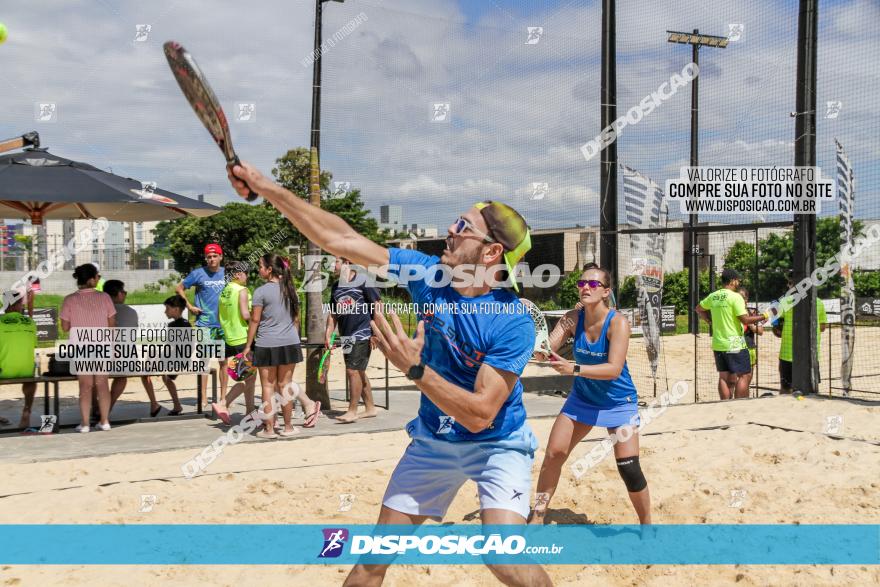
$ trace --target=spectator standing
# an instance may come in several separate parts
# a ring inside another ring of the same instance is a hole
[[[95,289],[98,282],[98,270],[93,264],[87,263],[75,268],[73,275],[77,282],[78,290],[64,298],[61,309],[61,323],[63,331],[69,331],[73,328],[92,327],[116,327],[116,310],[109,295]],[[105,431],[110,430],[109,416],[111,400],[107,374],[77,374],[79,389],[79,402],[81,414],[81,423],[77,428],[77,432],[86,433],[90,431],[89,418],[92,402],[92,389],[96,389],[100,414],[98,428]]]
[[[773,332],[776,337],[781,338],[779,357],[779,370],[781,394],[792,394],[793,368],[793,319],[794,311],[791,307],[786,310],[773,326]],[[821,344],[821,334],[827,328],[827,316],[824,304],[817,296],[816,301],[817,323],[817,357]],[[788,288],[793,287],[793,279],[788,278]]]
[[[291,424],[294,401],[298,399],[302,402],[304,411],[307,415],[304,427],[314,427],[322,404],[318,401],[312,401],[298,385],[292,382],[295,365],[303,360],[297,326],[299,321],[299,302],[289,269],[289,261],[278,255],[269,253],[260,257],[259,275],[267,282],[255,290],[246,346],[243,352],[248,357],[253,350],[253,365],[258,368],[261,383],[265,426],[256,436],[269,439],[278,437],[274,430],[276,405],[273,400],[277,392],[283,399],[282,411],[284,426],[281,436],[292,436],[300,432]]]
[[[750,357],[743,333],[743,326],[759,323],[765,321],[765,316],[749,316],[743,298],[738,292],[740,281],[740,275],[733,269],[724,269],[721,276],[722,288],[710,294],[694,308],[699,316],[711,324],[712,330],[712,348],[719,377],[718,386],[720,399],[743,398],[748,397],[751,374]]]
[[[224,334],[226,359],[242,354],[247,343],[248,325],[251,318],[251,294],[247,287],[248,265],[243,262],[232,262],[226,264],[225,273],[229,281],[221,293],[219,302],[218,317]],[[221,397],[212,407],[219,418],[226,424],[230,424],[229,408],[242,391],[245,395],[247,415],[255,410],[254,395],[255,377],[250,377],[244,381],[237,382],[227,396],[226,379],[222,380]]]
[[[355,282],[357,273],[346,259],[337,257],[334,269],[339,278],[332,288],[330,296],[331,312],[328,316],[325,332],[325,347],[330,348],[330,339],[334,329],[338,327],[340,336],[354,340],[351,350],[343,355],[350,392],[350,399],[348,410],[336,419],[343,423],[351,423],[358,419],[375,417],[377,412],[375,406],[370,382],[366,372],[372,351],[376,344],[370,324],[374,316],[381,311],[379,290],[363,285],[348,285]],[[365,410],[361,414],[357,413],[358,403],[363,396]]]
[[[226,284],[224,269],[221,265],[223,252],[219,244],[213,243],[204,246],[205,265],[190,272],[176,288],[176,293],[183,298],[190,313],[196,316],[195,326],[209,329],[211,339],[220,341],[224,340],[223,332],[218,316],[219,297]],[[222,389],[226,389],[228,376],[224,367],[220,364],[219,375]],[[194,304],[190,304],[186,297],[186,290],[192,287],[196,290]],[[202,389],[207,389],[208,375],[199,375],[202,379]],[[204,395],[202,408],[207,408],[207,394]]]

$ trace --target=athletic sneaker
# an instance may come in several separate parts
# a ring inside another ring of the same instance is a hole
[[[107,431],[111,430],[111,426],[108,422],[108,424],[101,424],[99,423],[97,427],[99,430],[103,431]]]
[[[76,432],[81,433],[86,433],[90,432],[90,427],[88,426],[77,425],[76,428]]]

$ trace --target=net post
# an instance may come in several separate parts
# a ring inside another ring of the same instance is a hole
[[[816,166],[816,105],[818,0],[800,0],[798,28],[796,103],[795,146],[795,166]],[[817,331],[816,289],[810,285],[802,299],[793,309],[793,388],[804,393],[817,393],[818,362],[817,357]],[[816,214],[796,214],[795,219],[793,277],[796,284],[810,277],[816,265]]]

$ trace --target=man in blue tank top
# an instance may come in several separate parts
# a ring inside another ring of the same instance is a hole
[[[459,488],[469,479],[477,483],[483,525],[524,523],[529,510],[532,464],[537,442],[525,420],[519,376],[533,353],[535,335],[533,322],[513,293],[493,287],[505,272],[512,277],[516,264],[532,246],[526,221],[512,208],[497,202],[479,202],[449,226],[444,253],[440,259],[414,251],[384,248],[356,233],[343,219],[312,206],[266,178],[247,163],[231,169],[229,177],[238,194],[246,196],[251,188],[285,215],[304,236],[324,250],[372,270],[380,276],[390,275],[405,283],[419,309],[420,320],[415,338],[409,338],[395,314],[390,325],[380,313],[372,324],[380,351],[423,392],[418,417],[406,426],[412,441],[390,479],[377,524],[420,524],[428,518],[442,519]],[[549,577],[539,565],[488,565],[495,576],[507,585],[551,585]],[[388,565],[358,563],[351,572],[345,585],[377,585],[383,581]]]

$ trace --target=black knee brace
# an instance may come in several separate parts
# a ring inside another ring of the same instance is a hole
[[[617,466],[619,473],[625,484],[629,492],[639,492],[647,487],[647,482],[641,469],[638,456],[633,456],[620,459],[616,459]]]

